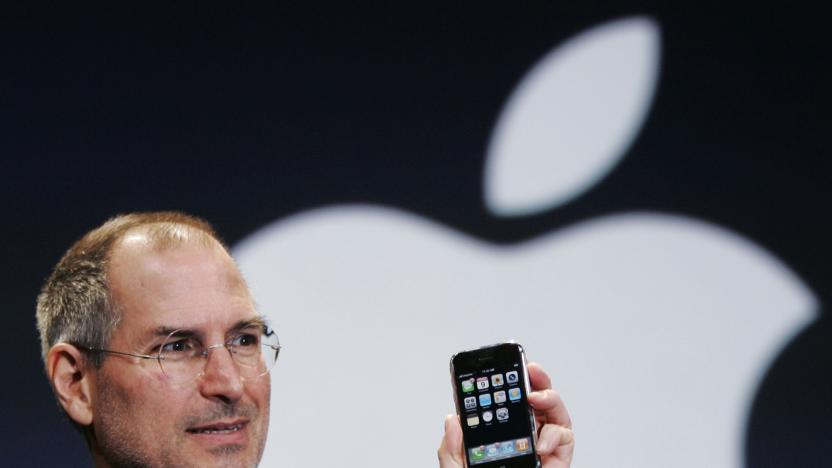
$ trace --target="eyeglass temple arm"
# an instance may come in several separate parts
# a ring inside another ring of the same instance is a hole
[[[154,356],[141,354],[137,354],[117,351],[110,350],[97,348],[91,348],[83,347],[90,351],[96,352],[100,352],[110,354],[114,354],[133,357],[145,359],[165,359],[161,356]]]

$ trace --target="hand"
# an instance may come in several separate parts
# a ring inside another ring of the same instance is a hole
[[[533,410],[539,430],[537,441],[537,453],[541,456],[542,468],[568,468],[571,463],[574,447],[574,436],[571,429],[572,425],[568,412],[558,393],[552,389],[549,377],[539,365],[530,362],[528,369],[532,391],[528,396],[529,403]],[[440,468],[461,468],[465,466],[462,439],[462,432],[458,416],[450,415],[445,419],[445,433],[438,451],[439,464]]]

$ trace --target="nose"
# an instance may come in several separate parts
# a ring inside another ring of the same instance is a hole
[[[221,344],[206,348],[205,367],[199,379],[199,390],[204,398],[218,400],[228,404],[237,402],[242,397],[244,390],[244,382],[237,367],[230,354],[229,350]]]

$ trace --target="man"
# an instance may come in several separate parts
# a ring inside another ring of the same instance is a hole
[[[256,466],[263,452],[269,423],[270,379],[268,373],[280,349],[276,337],[256,310],[248,289],[229,252],[206,221],[180,213],[162,212],[122,215],[89,232],[66,252],[45,284],[37,302],[37,320],[46,372],[61,407],[85,438],[96,466],[154,466],[235,467]],[[539,445],[547,468],[569,466],[573,446],[568,415],[541,368],[530,366],[532,386],[539,391],[528,396],[542,425]],[[441,468],[463,467],[461,433],[457,418],[448,417],[439,456]]]

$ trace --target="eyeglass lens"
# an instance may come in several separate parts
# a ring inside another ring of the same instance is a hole
[[[270,329],[259,328],[248,330],[241,330],[227,340],[224,344],[204,347],[197,338],[190,336],[183,336],[177,331],[170,334],[159,348],[159,363],[164,374],[171,380],[177,382],[182,382],[194,379],[200,376],[204,370],[211,352],[217,352],[224,347],[237,365],[239,371],[243,377],[252,378],[263,376],[269,372],[275,363],[280,349],[280,344],[276,333]]]

